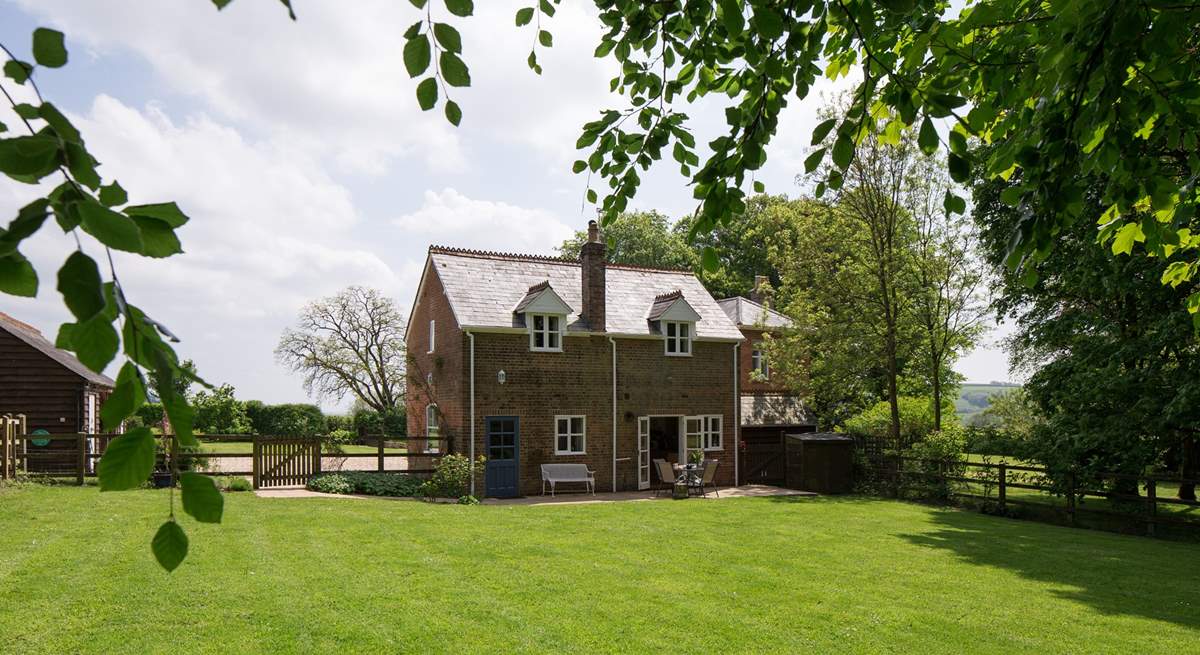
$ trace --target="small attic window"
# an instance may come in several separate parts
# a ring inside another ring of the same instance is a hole
[[[663,321],[663,330],[665,337],[665,353],[670,356],[691,356],[692,322]]]
[[[562,352],[562,327],[563,323],[561,315],[547,314],[529,314],[526,319],[530,329],[530,350],[538,352]]]

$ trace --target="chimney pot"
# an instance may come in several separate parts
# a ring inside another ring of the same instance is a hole
[[[754,284],[750,294],[750,300],[759,304],[766,305],[770,301],[769,280],[768,276],[762,275],[756,275],[754,278]]]
[[[599,228],[596,220],[589,220],[587,233],[588,235],[588,243],[599,243]]]

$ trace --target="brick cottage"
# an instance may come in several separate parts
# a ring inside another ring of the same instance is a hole
[[[406,336],[409,357],[408,434],[435,437],[451,451],[488,458],[473,480],[475,494],[502,497],[540,493],[542,463],[584,463],[594,471],[598,491],[644,489],[658,482],[651,460],[685,461],[693,450],[720,462],[716,479],[721,486],[737,485],[742,369],[744,333],[691,272],[606,263],[606,248],[593,221],[578,261],[549,257],[485,252],[430,246]]]

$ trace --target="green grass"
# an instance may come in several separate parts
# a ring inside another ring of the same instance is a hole
[[[1049,526],[900,502],[859,498],[698,500],[563,506],[462,506],[400,501],[337,499],[266,499],[247,494],[227,494],[225,524],[202,526],[184,518],[192,553],[181,568],[169,576],[152,563],[147,542],[168,508],[165,490],[99,494],[95,489],[26,486],[0,491],[0,651],[19,653],[128,653],[659,652],[1184,653],[1200,642],[1200,546]]]
[[[207,441],[200,439],[200,445],[202,452],[211,453],[244,454],[248,456],[252,454],[253,443],[249,441]],[[377,446],[367,445],[349,444],[342,447],[345,453],[378,453]],[[385,454],[402,454],[406,451],[402,448],[385,448]],[[333,456],[326,446],[325,454]]]

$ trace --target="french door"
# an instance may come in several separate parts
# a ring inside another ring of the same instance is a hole
[[[682,463],[690,463],[692,452],[703,452],[704,417],[700,416],[688,416],[683,419],[684,426],[681,444],[680,458]]]
[[[650,488],[650,418],[645,416],[638,418],[638,489],[642,490]]]

